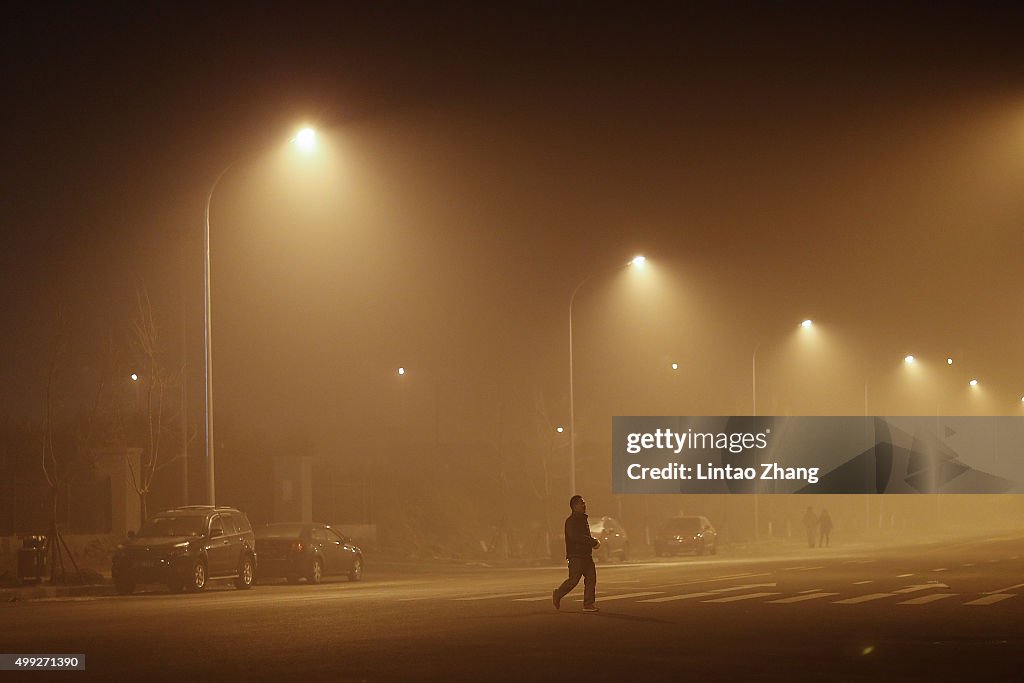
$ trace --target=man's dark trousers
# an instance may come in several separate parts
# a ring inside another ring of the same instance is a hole
[[[596,568],[592,558],[573,557],[568,559],[569,576],[556,590],[556,594],[559,600],[574,589],[582,576],[584,580],[584,607],[593,606],[596,601]]]

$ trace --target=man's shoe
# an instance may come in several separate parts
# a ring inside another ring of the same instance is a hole
[[[556,610],[560,610],[560,599],[557,592],[557,588],[552,591],[552,601],[554,606]]]
[[[584,606],[583,611],[586,612],[600,612],[599,608],[595,605],[591,605],[589,606]]]

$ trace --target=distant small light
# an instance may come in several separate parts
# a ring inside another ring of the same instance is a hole
[[[953,358],[951,357],[947,357],[946,360],[947,365],[953,365]]]
[[[671,366],[672,370],[678,370],[679,366],[678,363],[672,363]]]
[[[129,378],[133,381],[138,381],[139,378],[137,374],[136,373],[132,373]]]
[[[971,379],[969,383],[971,385],[970,386],[974,387],[978,385],[978,380],[976,379]]]
[[[801,326],[804,328],[808,328],[812,327],[813,323],[811,319],[807,319],[801,322]]]
[[[646,260],[644,256],[638,255],[632,259],[630,263],[634,266],[638,268],[643,268],[645,264],[645,260]]]
[[[556,432],[559,433],[563,433],[564,431],[564,427],[560,426],[559,425],[556,429]]]
[[[868,655],[874,652],[874,646],[868,646],[862,649],[862,655]]]
[[[914,355],[907,355],[904,360],[906,364],[913,364],[916,360]]]
[[[398,373],[400,376],[406,374],[406,371],[404,367],[399,367],[398,369]]]

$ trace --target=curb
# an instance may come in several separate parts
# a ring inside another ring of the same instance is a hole
[[[106,596],[115,594],[113,586],[101,584],[97,585],[61,586],[38,585],[0,589],[0,602],[11,602],[52,598],[71,597]]]

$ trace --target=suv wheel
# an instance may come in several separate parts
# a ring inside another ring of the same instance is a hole
[[[323,566],[321,558],[314,558],[309,571],[306,577],[309,584],[318,584],[321,582],[323,574]]]
[[[251,588],[254,581],[254,563],[251,555],[247,554],[243,557],[240,565],[238,575],[234,581],[236,588],[243,590]]]
[[[187,589],[192,592],[198,592],[205,589],[207,581],[207,567],[203,560],[198,559],[194,561],[187,585]]]
[[[349,581],[359,581],[362,576],[362,558],[357,556],[353,562],[352,568],[348,575]]]

